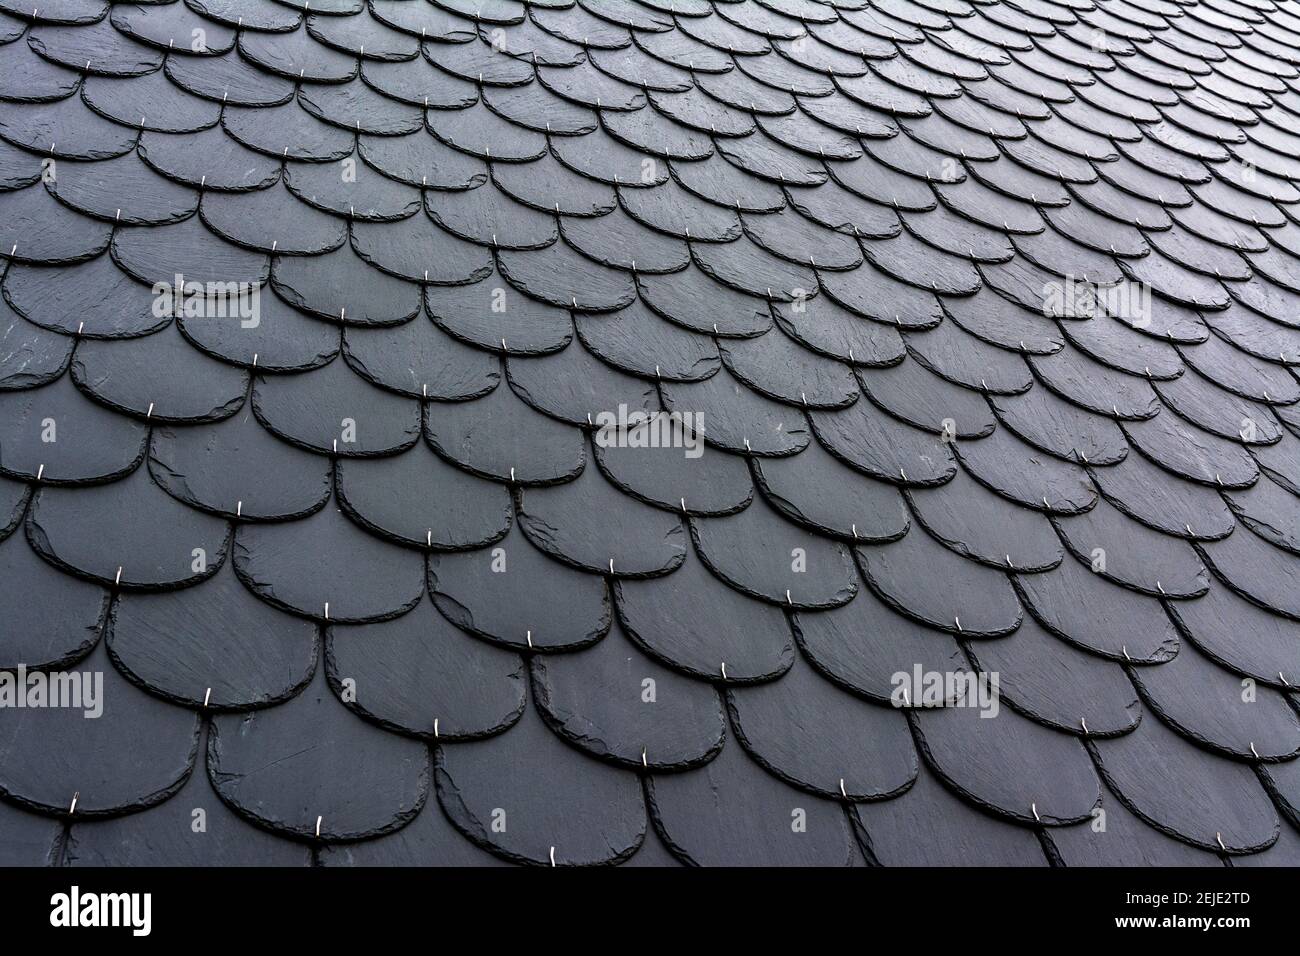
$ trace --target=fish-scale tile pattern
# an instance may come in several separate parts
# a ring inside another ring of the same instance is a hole
[[[64,0],[28,7],[0,3],[0,675],[79,669],[103,673],[103,714],[0,708],[0,848],[6,861],[33,865],[934,864],[1271,863],[1297,845],[1300,656],[1300,21],[1274,0],[1016,0],[1010,3],[885,0],[338,0],[178,0],[140,5]],[[917,672],[997,678],[996,717],[949,693],[900,696],[898,675]],[[217,309],[224,283],[245,283],[238,308]]]

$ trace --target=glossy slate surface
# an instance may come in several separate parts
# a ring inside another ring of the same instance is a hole
[[[341,0],[181,0],[140,5],[69,0],[0,12],[0,667],[101,671],[104,712],[0,708],[0,862],[33,865],[929,864],[1090,865],[1294,863],[1300,823],[1300,160],[1300,17],[1272,0]],[[702,415],[703,449],[607,447],[596,425],[617,409]],[[152,284],[186,280],[258,284],[257,323],[156,310]],[[992,720],[945,697],[891,704],[895,673],[996,672],[1002,705]],[[1149,314],[1061,306],[1048,291],[1130,279],[1150,286]]]

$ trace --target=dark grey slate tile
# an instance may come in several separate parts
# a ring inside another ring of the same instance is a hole
[[[26,389],[48,384],[61,376],[71,359],[74,342],[72,338],[42,328],[28,321],[12,309],[7,303],[0,301],[0,389]]]
[[[1136,730],[1124,736],[1089,742],[1100,773],[1126,807],[1159,831],[1206,850],[1239,853],[1263,849],[1275,842],[1279,829],[1278,817],[1262,785],[1247,765],[1208,753],[1185,741],[1156,718],[1146,714]]]
[[[475,551],[431,554],[428,560],[428,589],[438,610],[455,625],[472,634],[515,649],[570,650],[592,644],[606,636],[613,616],[604,579],[578,571],[549,557],[532,545],[523,533],[517,529],[496,546]],[[563,594],[564,602],[556,602],[556,596]]]
[[[650,658],[630,642],[616,622],[608,636],[594,646],[577,653],[535,656],[532,660],[532,685],[537,707],[550,728],[568,742],[594,756],[631,768],[671,771],[695,767],[712,759],[723,745],[726,719],[718,692],[706,683],[685,677]]]
[[[420,289],[414,282],[404,281],[371,266],[347,244],[332,252],[308,257],[296,256],[276,256],[271,271],[271,282],[276,292],[290,304],[310,314],[347,324],[372,325],[398,325],[414,317],[420,309]]]
[[[1166,534],[1202,539],[1218,539],[1231,533],[1235,524],[1233,514],[1218,491],[1207,486],[1174,478],[1163,472],[1141,455],[1132,454],[1117,464],[1093,469],[1089,472],[1093,482],[1108,503],[1129,517]]]
[[[1106,793],[1097,815],[1086,824],[1056,828],[1046,831],[1045,837],[1065,865],[1083,867],[1110,866],[1140,867],[1147,866],[1184,866],[1205,867],[1222,865],[1214,855],[1176,840],[1147,824],[1130,812],[1121,801]]]
[[[646,787],[648,807],[667,845],[677,854],[697,865],[750,866],[848,866],[857,864],[857,851],[845,813],[837,803],[796,790],[761,770],[733,738],[726,743],[717,757],[703,768],[680,774],[656,774],[648,779]]]
[[[105,631],[109,655],[126,677],[149,692],[177,704],[195,708],[240,709],[279,704],[297,694],[310,680],[318,654],[315,624],[287,616],[256,600],[239,581],[229,561],[210,579],[186,590],[155,593],[123,593],[115,600]]]
[[[634,773],[588,758],[552,735],[530,705],[513,731],[481,741],[439,747],[435,753],[438,802],[460,832],[475,843],[511,861],[541,865],[587,865],[618,862],[631,856],[641,843],[648,824],[639,781]],[[582,779],[583,787],[571,786],[574,779]]]
[[[73,820],[114,815],[155,806],[180,790],[195,764],[201,723],[198,714],[158,700],[131,686],[113,667],[102,644],[76,667],[83,688],[82,707],[0,708],[0,723],[5,727],[0,788],[8,800],[23,807]],[[83,695],[93,688],[93,702]],[[99,710],[97,717],[86,716]]]
[[[348,708],[390,730],[421,737],[431,742],[473,739],[504,732],[518,720],[524,708],[527,676],[523,661],[516,655],[478,640],[455,628],[435,610],[431,601],[422,601],[414,610],[390,621],[360,625],[335,625],[327,629],[326,665],[329,682]]]
[[[525,355],[554,352],[565,348],[573,336],[573,321],[569,311],[537,301],[512,288],[498,273],[472,284],[443,287],[430,285],[424,289],[424,303],[428,314],[438,326],[456,338],[480,348]]]
[[[158,70],[139,77],[127,78],[96,76],[87,77],[82,86],[82,98],[92,110],[122,125],[156,132],[183,133],[214,127],[221,117],[221,107],[209,100],[195,96],[171,81],[162,70]]]
[[[305,690],[287,703],[270,709],[214,716],[210,725],[206,766],[214,789],[239,815],[277,833],[302,839],[364,839],[399,829],[421,810],[432,790],[429,752],[424,743],[390,734],[350,714],[327,683],[323,666]],[[348,773],[337,772],[342,765],[350,768]]]
[[[49,103],[23,104],[8,102],[0,104],[0,136],[13,144],[47,156],[87,160],[103,159],[121,155],[131,150],[137,142],[138,132],[101,117],[88,108],[78,96],[71,96]]]
[[[66,577],[40,558],[23,533],[11,533],[0,545],[0,567],[9,585],[0,601],[6,623],[0,645],[0,662],[3,666],[54,667],[70,665],[90,652],[98,639],[109,605],[109,594],[94,584]]]
[[[7,257],[12,261],[46,265],[68,264],[85,261],[98,255],[106,249],[111,235],[111,227],[75,212],[57,202],[40,183],[16,191],[0,193],[0,244],[8,248]]]

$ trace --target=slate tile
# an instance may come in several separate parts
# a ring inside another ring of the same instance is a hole
[[[1216,756],[1180,740],[1174,732],[1148,714],[1131,734],[1089,743],[1100,773],[1127,808],[1159,831],[1205,850],[1239,853],[1264,849],[1275,841],[1279,828],[1278,818],[1262,786],[1248,766]]]
[[[187,343],[174,323],[151,335],[132,339],[102,339],[79,342],[69,367],[72,380],[95,400],[119,412],[162,422],[195,422],[220,420],[236,413],[243,404],[248,390],[248,374],[241,369],[208,358]],[[211,321],[236,322],[240,319],[207,319]]]
[[[319,864],[327,867],[412,866],[472,867],[491,866],[509,866],[506,862],[477,847],[454,828],[436,800],[429,800],[411,822],[395,832],[360,842],[329,843],[321,847],[318,856]]]
[[[647,378],[651,377],[685,381],[696,381],[712,376],[721,365],[716,344],[706,336],[688,331],[662,319],[639,301],[612,314],[576,313],[575,318],[577,332],[583,346],[602,361],[622,371]]]
[[[621,208],[640,224],[676,237],[711,242],[730,242],[741,235],[742,225],[737,212],[706,203],[696,202],[671,178],[650,189],[620,189],[618,195]],[[666,167],[662,174],[651,159],[648,164],[640,167],[652,173],[652,178],[667,174]]]
[[[550,728],[568,742],[590,754],[633,769],[678,770],[701,765],[714,757],[723,745],[726,721],[718,693],[707,685],[671,671],[642,653],[615,623],[609,637],[580,653],[536,656],[532,660],[532,685],[538,709]]]
[[[321,508],[329,496],[330,482],[328,461],[275,439],[258,424],[250,408],[246,407],[216,428],[155,428],[151,434],[148,467],[155,481],[169,494],[192,507],[230,518],[255,521],[302,517]]]
[[[675,272],[687,267],[690,262],[690,250],[686,243],[648,228],[616,206],[610,212],[599,217],[565,218],[560,221],[561,234],[568,245],[598,264],[628,271],[660,273]]]
[[[1069,461],[1105,465],[1120,461],[1129,453],[1125,434],[1112,419],[1086,410],[1055,396],[1047,387],[1040,387],[1016,396],[989,396],[989,403],[997,416],[997,421],[1022,440],[1054,456]],[[1146,422],[1135,422],[1134,428],[1148,427]],[[1162,416],[1157,415],[1154,421],[1160,422]]]
[[[612,616],[604,580],[576,570],[549,557],[533,546],[519,530],[491,549],[430,555],[428,563],[429,591],[440,612],[460,628],[485,639],[517,649],[567,650],[593,644],[607,633]],[[554,594],[565,593],[564,605],[555,604]]]
[[[916,485],[933,485],[948,481],[957,466],[948,445],[930,434],[898,420],[878,409],[869,401],[860,401],[846,409],[834,412],[811,412],[808,417],[818,441],[831,453],[849,465],[879,480]]]
[[[128,474],[143,460],[148,431],[144,425],[111,412],[85,398],[66,375],[41,388],[16,391],[0,391],[0,471],[10,477],[41,481],[51,485],[113,480]]]
[[[187,282],[216,283],[234,282],[260,286],[268,277],[270,262],[267,256],[230,245],[205,228],[196,215],[177,224],[147,228],[115,231],[111,248],[113,261],[126,273],[149,286],[162,282],[172,283],[176,274],[182,274]]]
[[[38,327],[23,318],[4,302],[0,300],[0,389],[25,389],[48,384],[61,376],[71,359],[74,339]]]
[[[97,256],[108,247],[111,231],[109,226],[76,213],[59,203],[39,184],[11,192],[0,193],[0,244],[8,247],[8,258],[12,261],[51,265],[81,262]]]
[[[874,592],[894,609],[907,616],[940,629],[976,637],[992,637],[1015,630],[1023,614],[1008,581],[999,573],[957,556],[939,545],[923,531],[915,529],[896,543],[877,545],[860,545],[854,548],[862,575]],[[928,583],[934,574],[946,582],[944,589],[936,589]]]
[[[5,72],[0,82],[0,98],[11,101],[26,102],[38,102],[58,100],[75,92],[80,84],[81,78],[77,72],[43,58],[36,53],[31,43],[7,42],[0,48],[0,67]]]
[[[361,625],[338,625],[328,628],[326,660],[330,684],[350,709],[388,729],[424,738],[431,742],[475,739],[504,732],[518,720],[525,706],[526,672],[521,658],[472,638],[452,626],[425,600],[412,611],[391,621]]]
[[[859,803],[853,807],[855,831],[869,860],[885,865],[918,866],[987,865],[1024,866],[1046,866],[1047,861],[1033,830],[1009,823],[975,809],[949,792],[923,764],[915,785],[904,799]]]
[[[1029,354],[1050,354],[1059,350],[1065,342],[1060,327],[1039,312],[1030,311],[986,287],[982,288],[971,297],[948,297],[944,299],[943,308],[956,325],[980,339],[991,344]]]
[[[1206,540],[1216,540],[1232,533],[1235,521],[1222,496],[1214,488],[1172,478],[1140,455],[1129,455],[1120,463],[1090,471],[1092,480],[1107,502],[1129,517],[1166,534]]]
[[[787,622],[779,609],[763,602],[746,598],[716,578],[699,558],[697,547],[678,570],[665,579],[617,579],[613,586],[620,623],[638,646],[656,659],[697,678],[744,683],[772,680],[790,668],[794,653]]]
[[[129,78],[88,76],[82,85],[82,98],[92,110],[123,125],[135,126],[142,130],[173,133],[191,132],[215,126],[221,117],[221,111],[217,104],[195,96],[174,84],[159,70],[139,77]]]
[[[276,256],[271,267],[271,283],[277,294],[292,306],[310,314],[344,323],[363,325],[398,325],[414,317],[420,309],[419,287],[380,271],[369,264],[349,246],[345,245],[331,252],[312,256]]]
[[[585,469],[574,482],[520,492],[518,525],[533,544],[553,557],[587,572],[636,577],[667,574],[679,567],[685,556],[685,529],[677,518],[655,509],[628,501],[595,469]]]
[[[295,88],[291,79],[264,71],[233,50],[217,56],[189,57],[169,57],[164,64],[163,72],[179,89],[205,99],[247,107],[280,105],[288,102],[294,96]]]
[[[68,666],[89,654],[98,639],[109,605],[109,595],[99,586],[62,575],[39,557],[23,533],[11,533],[0,545],[0,567],[9,585],[0,600],[7,622],[0,645],[0,662],[6,667],[25,665],[31,668]]]
[[[193,191],[164,179],[152,171],[131,152],[123,156],[90,164],[66,160],[50,184],[50,190],[55,197],[80,212],[98,218],[130,225],[159,225],[179,221],[191,215],[198,207],[198,197]]]
[[[962,556],[996,568],[1031,573],[1052,569],[1062,561],[1063,551],[1051,524],[1039,514],[1027,508],[1009,505],[964,472],[958,470],[949,482],[934,487],[910,489],[907,493],[907,499],[918,522],[935,538]]]
[[[279,164],[268,157],[253,152],[226,134],[219,128],[215,127],[190,134],[142,133],[138,149],[138,156],[152,169],[189,186],[217,190],[241,191],[263,189],[274,184],[280,173]],[[214,195],[209,194],[204,197],[211,205]]]
[[[331,164],[286,164],[283,181],[293,195],[304,203],[335,215],[368,222],[405,219],[421,211],[422,198],[418,192],[373,171],[350,156],[351,162],[345,161],[337,167]]]
[[[0,861],[7,867],[25,867],[50,866],[57,857],[58,845],[63,836],[64,827],[60,821],[23,810],[8,803],[0,803],[0,832],[5,833],[3,847],[0,851]]]
[[[1172,536],[1161,534],[1131,519],[1102,499],[1089,511],[1078,515],[1053,518],[1053,522],[1064,543],[1080,561],[1091,566],[1095,572],[1111,580],[1153,596],[1187,598],[1199,596],[1209,588],[1209,574],[1189,545]]]
[[[137,42],[112,26],[109,17],[91,23],[80,23],[75,26],[37,24],[30,29],[27,37],[29,45],[39,54],[49,60],[90,74],[120,77],[141,75],[155,70],[162,65],[162,55]]]
[[[364,161],[388,177],[410,184],[441,190],[459,190],[476,188],[487,181],[487,168],[482,161],[444,145],[428,133],[418,132],[399,136],[374,136],[364,133],[357,137],[359,154]]]
[[[1052,635],[1029,616],[1014,633],[1001,639],[968,644],[968,653],[981,671],[998,674],[1002,702],[1038,722],[1063,732],[1095,736],[1116,736],[1133,730],[1142,714],[1137,694],[1121,667],[1078,649]],[[1156,673],[1161,667],[1133,669],[1129,672]]]
[[[814,442],[797,456],[786,458],[752,459],[755,476],[767,500],[787,518],[821,533],[852,540],[881,541],[895,540],[905,534],[910,522],[902,496],[888,485],[862,478]]]
[[[773,314],[781,330],[811,352],[857,365],[892,365],[902,360],[905,354],[902,337],[893,327],[863,319],[839,305],[827,296],[818,296],[804,301],[789,303],[773,303]]]
[[[134,147],[138,138],[138,131],[126,128],[91,111],[78,96],[71,96],[49,103],[24,104],[8,102],[0,104],[0,137],[15,145],[44,155],[71,159],[96,160],[122,155]]]
[[[653,108],[648,107],[635,111],[610,111],[601,115],[602,128],[614,138],[631,148],[676,161],[696,161],[705,159],[714,154],[713,142],[709,135],[674,122]]]
[[[881,368],[858,369],[857,373],[864,392],[874,403],[893,416],[916,428],[939,433],[946,442],[983,438],[992,433],[996,426],[994,415],[979,393],[953,384],[929,371],[919,361],[905,361],[897,365]]]
[[[75,823],[69,830],[60,861],[63,866],[283,866],[310,866],[311,849],[249,826],[224,804],[213,789],[200,761],[176,795],[151,810],[101,821]],[[206,740],[201,741],[200,753],[206,752]]]
[[[544,865],[587,865],[618,862],[632,855],[640,844],[647,828],[646,810],[636,775],[582,756],[577,750],[559,742],[531,707],[526,707],[519,724],[509,733],[479,741],[437,748],[435,759],[438,801],[459,831],[475,843],[511,861]],[[581,788],[568,785],[574,778],[585,781]]]
[[[292,100],[281,105],[260,108],[229,105],[222,111],[222,125],[226,133],[248,148],[271,156],[321,162],[340,161],[351,153],[354,145],[354,134],[322,122]]]
[[[368,535],[345,518],[337,507],[327,506],[306,518],[285,523],[240,525],[235,532],[233,548],[234,567],[244,585],[259,598],[280,609],[301,616],[347,623],[390,620],[418,604],[423,590],[423,565],[418,555]]]
[[[1098,815],[1089,823],[1051,829],[1045,833],[1045,838],[1065,865],[1082,867],[1113,866],[1135,867],[1172,866],[1206,867],[1220,865],[1220,861],[1206,851],[1185,844],[1152,827],[1131,813],[1120,799],[1113,798],[1109,792],[1103,795],[1101,810],[1106,816]]]
[[[821,289],[839,305],[863,317],[909,329],[925,329],[934,327],[942,320],[940,303],[934,294],[903,283],[865,263],[850,273],[826,273],[819,276]]]
[[[751,866],[844,866],[857,865],[857,852],[845,814],[836,803],[795,790],[760,769],[734,740],[730,740],[715,759],[701,769],[681,774],[657,774],[646,780],[647,805],[666,843],[676,854],[698,865]]]
[[[156,7],[152,5],[121,5],[111,11],[109,19],[114,27],[131,38],[146,44],[169,50],[179,45],[182,51],[198,55],[219,55],[233,48],[237,35],[236,31],[204,17],[185,4]]]
[[[194,7],[205,16],[231,26],[245,26],[253,30],[276,32],[292,31],[302,20],[302,15],[292,11],[289,5],[268,4],[261,0],[194,0]]]
[[[431,781],[429,754],[423,743],[392,735],[350,715],[327,684],[323,668],[319,668],[308,689],[284,705],[267,710],[220,715],[212,720],[208,743],[208,770],[214,789],[238,814],[274,831],[302,839],[357,839],[393,831],[414,817],[428,797]],[[352,768],[348,774],[337,773],[339,765]]]
[[[756,762],[787,783],[832,799],[846,795],[851,799],[888,799],[908,789],[915,778],[918,762],[904,717],[883,707],[861,701],[820,676],[809,664],[798,662],[778,681],[728,690],[728,707],[737,740]]]
[[[946,206],[939,205],[928,211],[904,215],[903,219],[910,233],[916,238],[940,251],[981,261],[998,262],[1009,261],[1015,254],[1015,249],[1003,231],[988,228],[948,210]],[[918,271],[914,284],[926,285],[927,275]]]
[[[1016,576],[1014,580],[1018,594],[1033,617],[1054,635],[1083,649],[1113,660],[1156,664],[1172,659],[1180,647],[1178,634],[1155,599],[1109,582],[1080,562],[1068,557],[1054,570],[1039,574]]]
[[[50,563],[71,574],[124,588],[161,589],[189,586],[213,575],[225,560],[230,537],[226,522],[187,508],[161,492],[142,469],[138,469],[119,481],[76,490],[56,487],[43,488],[33,496],[27,519],[27,535],[35,550]]]
[[[201,722],[196,713],[158,700],[131,686],[113,667],[102,644],[76,667],[84,689],[93,685],[95,701],[84,707],[2,708],[0,722],[5,727],[0,788],[8,800],[25,808],[74,820],[115,815],[154,806],[176,793],[183,785],[196,760]],[[101,709],[99,717],[87,718],[86,713]]]
[[[157,695],[190,707],[243,708],[279,703],[299,692],[310,678],[316,657],[316,632],[313,624],[291,618],[257,602],[239,582],[228,562],[210,580],[181,592],[122,594],[115,602],[105,631],[111,658],[129,679]],[[240,669],[232,672],[230,662],[239,661]]]
[[[705,159],[690,162],[673,160],[671,166],[672,175],[684,189],[707,202],[741,211],[758,213],[779,211],[785,204],[785,198],[777,182],[761,179],[718,155],[713,155]]]

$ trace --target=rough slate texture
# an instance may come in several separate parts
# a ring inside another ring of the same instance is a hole
[[[196,0],[135,6],[92,0],[0,0],[0,666],[103,670],[103,718],[62,710],[0,710],[0,858],[20,864],[1095,864],[1300,862],[1300,268],[1300,9],[1270,0],[434,0]],[[588,417],[620,406],[704,413],[705,454],[596,447]],[[967,708],[894,709],[890,675],[914,668],[998,672],[1004,705],[993,720]],[[262,283],[259,325],[154,313],[151,284],[186,279]],[[1066,278],[1109,284],[1128,278],[1154,291],[1149,324],[1072,308],[1044,315],[1044,291]]]

